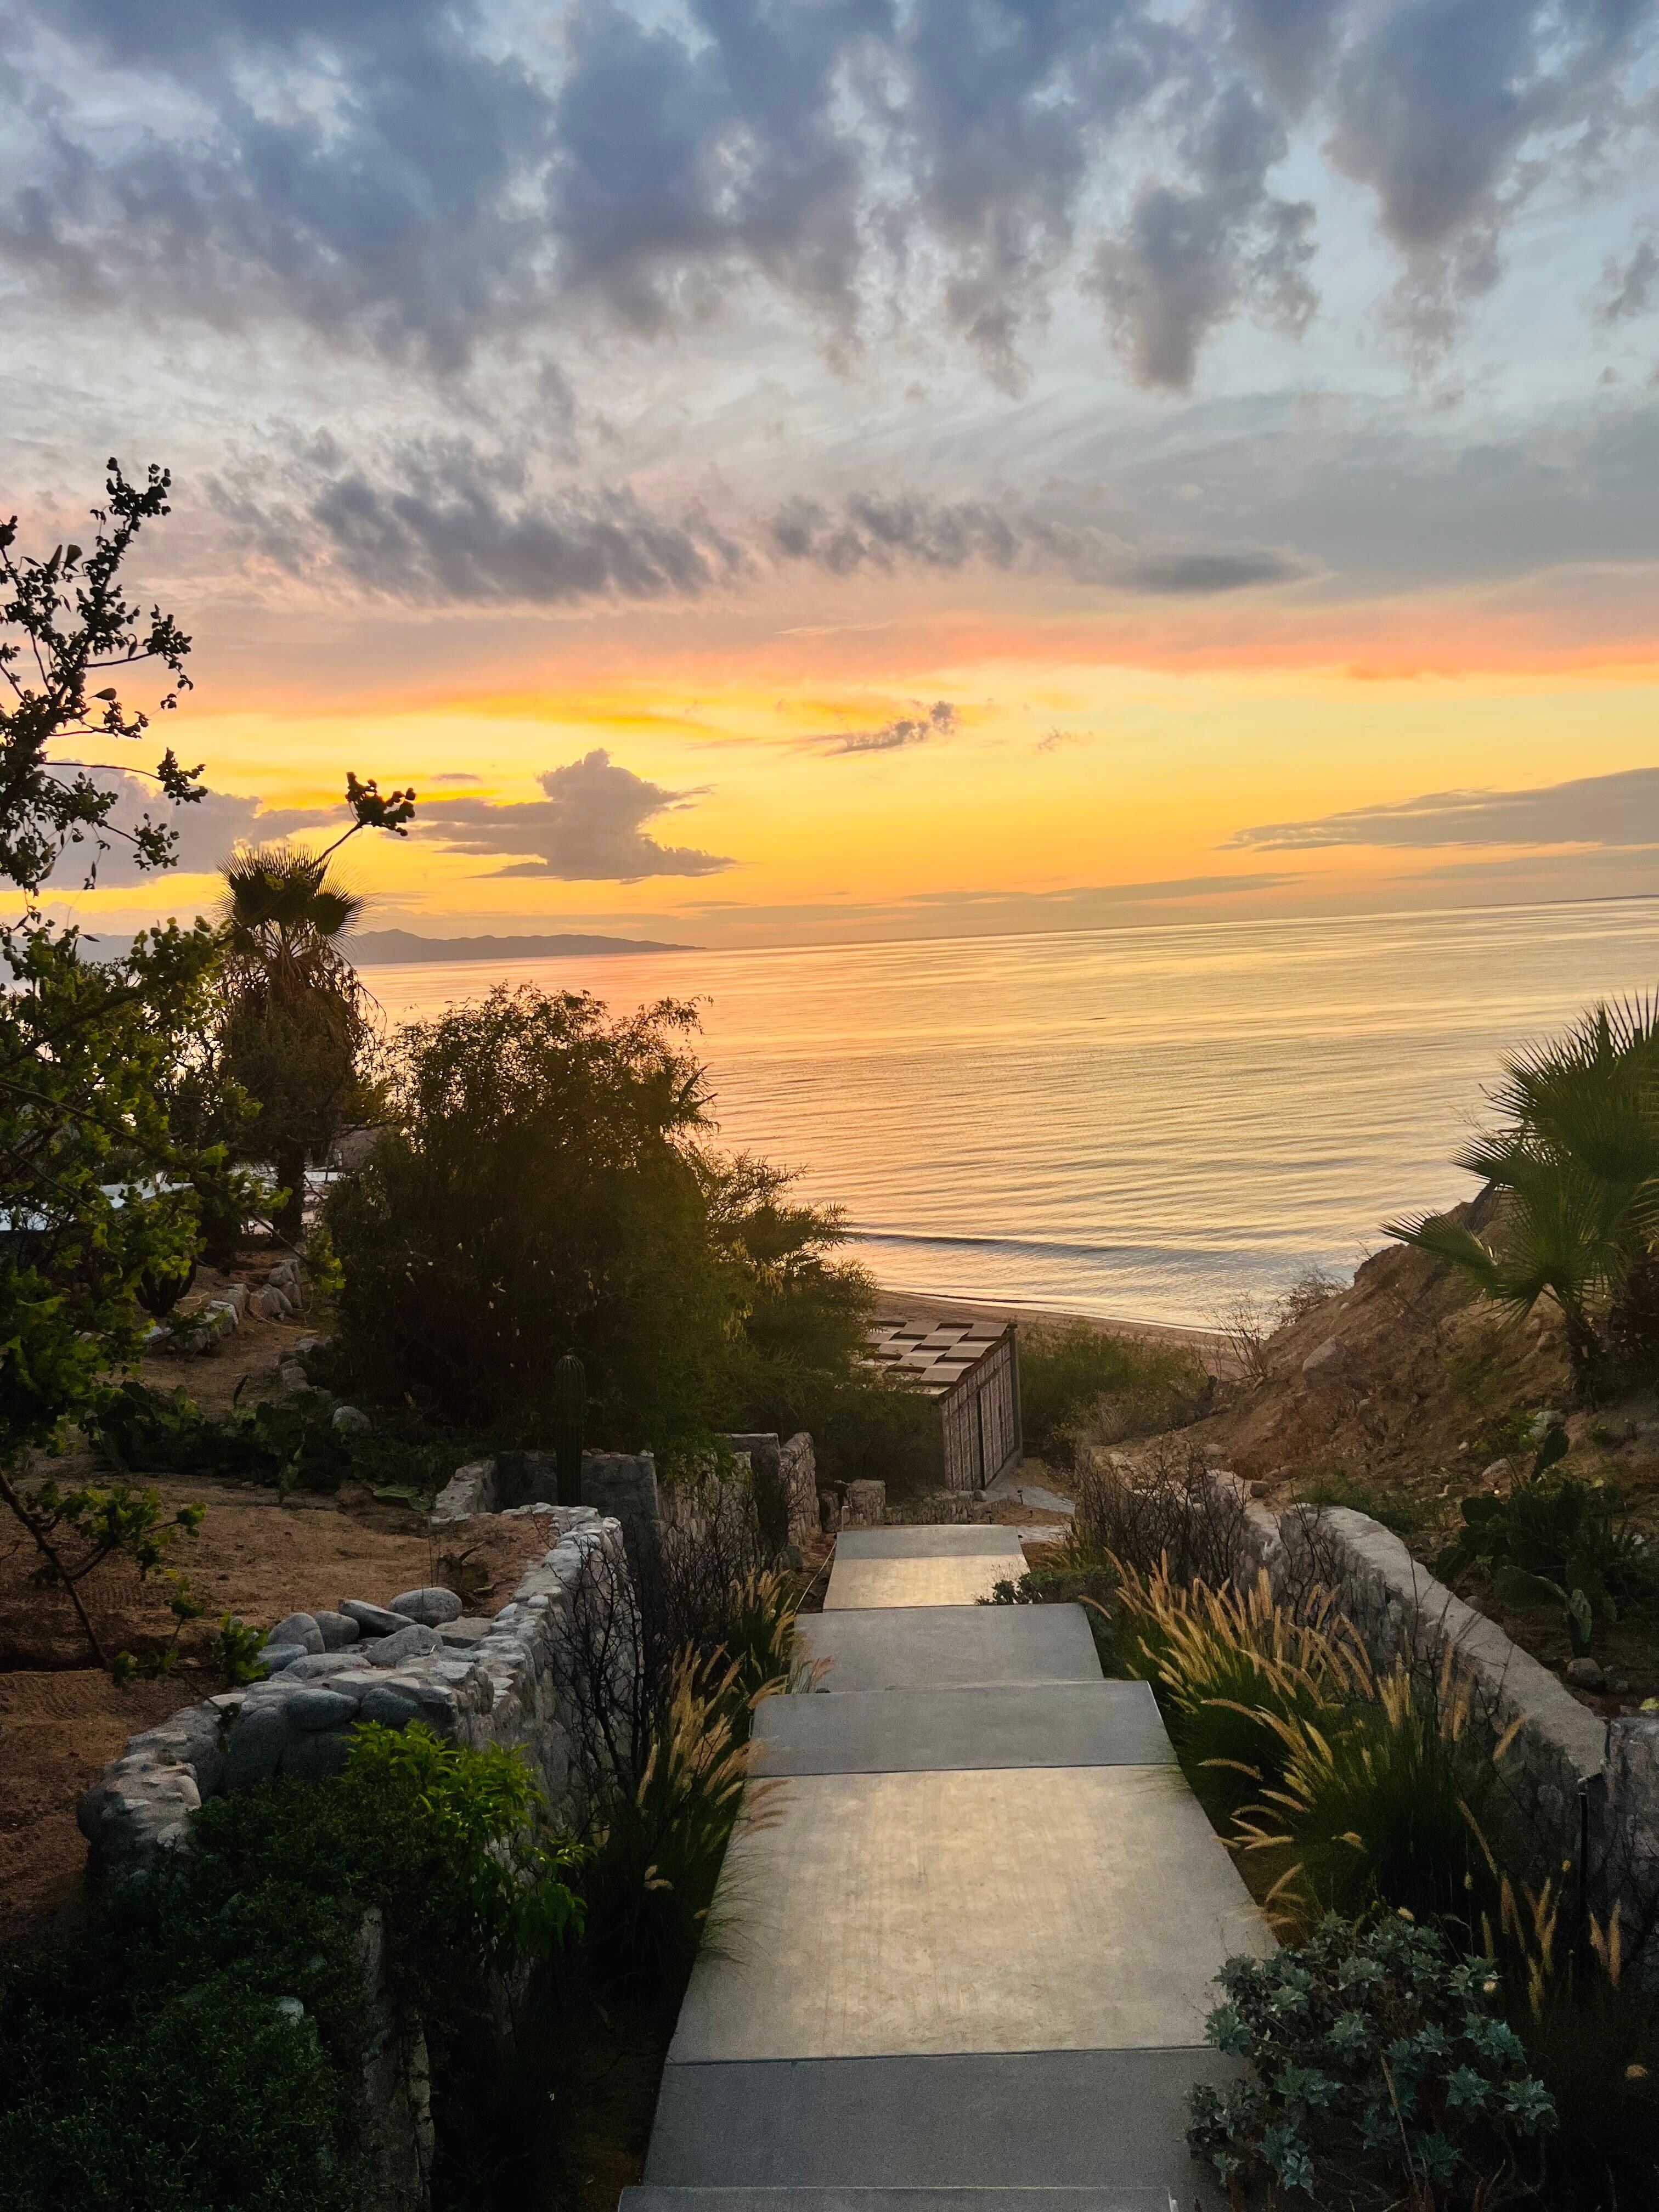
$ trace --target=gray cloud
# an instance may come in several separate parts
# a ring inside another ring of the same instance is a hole
[[[130,825],[146,814],[173,830],[178,839],[174,874],[211,874],[240,842],[274,840],[336,817],[338,811],[265,809],[261,799],[209,790],[199,801],[177,806],[157,799],[155,787],[138,776],[122,770],[96,773],[92,779],[101,788],[118,793],[115,823]],[[59,890],[78,884],[94,868],[98,887],[106,889],[166,882],[166,876],[137,868],[130,842],[113,834],[107,851],[100,855],[91,841],[69,847],[51,882]]]
[[[1128,588],[1156,595],[1209,596],[1260,585],[1284,584],[1306,575],[1306,564],[1272,549],[1249,547],[1147,554],[1136,558],[1122,580]]]
[[[1597,319],[1609,325],[1646,314],[1659,303],[1659,248],[1650,236],[1639,240],[1623,265],[1610,258],[1604,264],[1601,296],[1597,304]]]
[[[868,569],[885,573],[904,565],[953,571],[974,563],[1062,572],[1079,583],[1156,595],[1206,596],[1236,589],[1297,580],[1310,572],[1307,562],[1280,550],[1255,545],[1132,544],[1113,532],[1016,507],[1000,508],[983,501],[940,502],[915,495],[848,496],[838,511],[799,495],[788,501],[766,523],[763,534],[775,559],[808,562],[841,577]]]
[[[12,155],[0,168],[0,258],[70,301],[192,315],[220,329],[285,318],[335,341],[453,373],[502,334],[534,340],[587,303],[640,334],[685,329],[756,286],[801,312],[843,360],[869,327],[943,327],[1012,392],[1055,286],[1084,270],[1133,375],[1168,389],[1190,385],[1206,337],[1240,313],[1296,332],[1310,314],[1315,208],[1272,189],[1287,153],[1285,119],[1307,116],[1336,166],[1374,194],[1384,231],[1407,257],[1419,320],[1443,322],[1496,275],[1503,224],[1553,163],[1585,185],[1616,177],[1615,144],[1640,118],[1624,80],[1652,26],[1656,0],[1208,0],[1185,9],[1149,0],[573,0],[554,36],[508,0],[7,0]]]
[[[1426,794],[1402,802],[1352,810],[1306,821],[1262,825],[1239,830],[1226,844],[1265,851],[1298,851],[1332,847],[1552,846],[1583,845],[1614,848],[1659,845],[1659,769],[1643,769],[1518,791],[1456,790]]]
[[[637,599],[697,596],[741,574],[747,557],[707,516],[694,509],[672,517],[652,510],[628,487],[538,490],[518,457],[487,453],[459,438],[404,446],[381,463],[356,465],[330,440],[320,440],[290,459],[274,486],[262,477],[218,480],[210,489],[246,545],[293,574],[335,570],[362,587],[416,603],[568,603],[593,597]]]
[[[481,799],[453,797],[422,803],[416,819],[416,831],[465,854],[528,856],[493,872],[504,877],[532,876],[568,881],[635,881],[658,876],[699,877],[716,873],[736,865],[732,860],[698,849],[660,844],[643,826],[666,813],[683,811],[703,791],[671,791],[612,763],[608,753],[597,748],[584,757],[544,773],[538,779],[545,796],[542,800],[497,804]]]
[[[1217,102],[1193,136],[1188,162],[1196,181],[1191,189],[1154,181],[1144,185],[1135,199],[1127,233],[1100,246],[1086,283],[1102,301],[1115,343],[1139,383],[1182,390],[1191,386],[1201,341],[1246,298],[1278,327],[1299,333],[1313,312],[1316,299],[1305,273],[1311,257],[1312,204],[1280,200],[1267,191],[1266,177],[1288,150],[1284,134],[1245,87],[1236,84]]]
[[[857,494],[848,496],[839,516],[817,501],[795,495],[776,512],[765,526],[773,550],[784,559],[809,560],[835,574],[845,575],[866,567],[889,570],[902,562],[952,571],[977,560],[1007,568],[1021,549],[1019,528],[995,507],[983,501],[939,502],[917,495],[891,496]]]
[[[1463,303],[1491,289],[1503,271],[1498,240],[1513,213],[1550,170],[1545,136],[1577,128],[1581,150],[1623,120],[1617,74],[1653,21],[1653,0],[1412,0],[1412,4],[1382,10],[1346,50],[1337,75],[1329,153],[1340,168],[1375,191],[1384,230],[1409,258],[1400,313],[1424,343],[1444,344]]]
[[[1225,12],[1231,18],[1233,45],[1280,107],[1294,115],[1304,109],[1328,73],[1347,0],[1226,0]]]
[[[908,748],[954,732],[957,726],[956,708],[951,703],[941,701],[913,717],[897,718],[876,729],[812,738],[805,741],[832,757],[867,755]]]

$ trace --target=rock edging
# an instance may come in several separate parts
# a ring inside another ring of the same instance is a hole
[[[556,1654],[570,1590],[584,1573],[611,1577],[626,1572],[621,1524],[586,1507],[547,1509],[559,1540],[524,1573],[511,1601],[460,1641],[459,1620],[435,1629],[399,1613],[394,1638],[362,1620],[383,1610],[353,1600],[332,1617],[356,1620],[361,1637],[333,1650],[309,1650],[309,1639],[282,1646],[283,1662],[267,1680],[204,1699],[135,1736],[81,1800],[76,1818],[97,1869],[119,1879],[145,1871],[158,1851],[185,1841],[189,1817],[206,1798],[282,1776],[321,1780],[344,1767],[351,1729],[365,1720],[398,1729],[418,1718],[442,1736],[480,1748],[493,1743],[524,1751],[556,1816],[574,1814],[580,1785],[557,1684]],[[432,1600],[444,1593],[405,1592],[404,1601]]]

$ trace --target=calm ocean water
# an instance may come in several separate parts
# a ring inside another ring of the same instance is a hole
[[[1349,1273],[1388,1217],[1468,1197],[1474,1185],[1449,1165],[1504,1045],[1550,1031],[1595,997],[1646,992],[1659,983],[1659,904],[1642,902],[823,948],[533,962],[499,972],[479,963],[369,969],[365,977],[392,1018],[430,1013],[504,979],[589,990],[623,1007],[665,994],[700,999],[722,1140],[798,1167],[807,1194],[845,1206],[860,1256],[896,1288],[1199,1324],[1231,1292],[1280,1291],[1311,1264]]]

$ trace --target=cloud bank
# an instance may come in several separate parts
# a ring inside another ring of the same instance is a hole
[[[1444,846],[1542,847],[1578,845],[1613,848],[1659,846],[1659,768],[1637,769],[1529,789],[1448,791],[1307,820],[1244,828],[1226,842],[1230,847],[1266,851],[1298,851],[1334,847],[1432,848]]]
[[[1295,332],[1315,310],[1319,203],[1279,185],[1298,131],[1314,167],[1360,186],[1424,315],[1446,317],[1497,280],[1504,228],[1553,173],[1615,190],[1650,121],[1626,80],[1651,49],[1652,0],[1210,0],[1188,10],[1126,0],[686,0],[665,7],[574,0],[554,35],[504,0],[9,0],[15,154],[0,177],[0,259],[75,303],[160,306],[221,327],[285,316],[328,339],[451,374],[483,345],[589,309],[642,337],[685,329],[736,293],[769,293],[845,356],[875,324],[922,315],[1006,389],[1024,382],[1026,344],[1060,283],[1083,284],[1099,303],[1104,334],[1138,381],[1183,389],[1209,337],[1241,313]]]

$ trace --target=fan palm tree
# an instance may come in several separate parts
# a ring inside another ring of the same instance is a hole
[[[1659,999],[1596,1005],[1560,1037],[1506,1054],[1502,1081],[1487,1097],[1503,1118],[1499,1127],[1477,1135],[1455,1163],[1498,1189],[1505,1200],[1491,1245],[1444,1217],[1427,1216],[1386,1225],[1386,1232],[1467,1270],[1487,1297],[1521,1314],[1547,1292],[1561,1309],[1575,1375],[1586,1383],[1605,1358],[1604,1319],[1629,1279],[1648,1265],[1659,1216]]]
[[[276,1225],[292,1242],[301,1232],[305,1164],[331,1144],[357,1082],[360,1058],[370,1031],[362,989],[343,945],[363,901],[327,870],[327,858],[283,843],[238,848],[221,868],[226,886],[217,910],[224,937],[223,1005],[220,1041],[224,1071],[258,1104],[252,1139],[269,1156],[288,1194]]]

